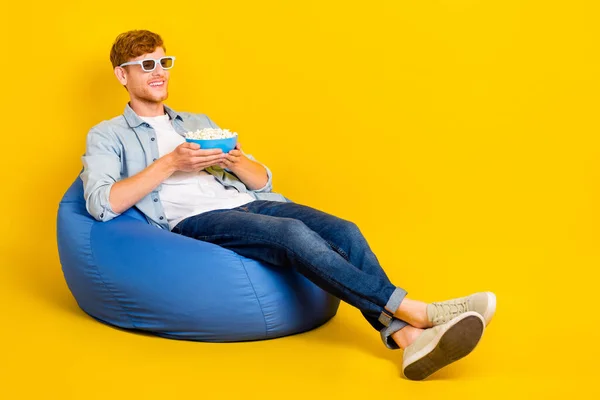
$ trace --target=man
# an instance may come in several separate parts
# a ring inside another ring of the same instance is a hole
[[[239,143],[227,155],[219,149],[202,149],[196,144],[185,142],[183,133],[218,126],[204,114],[177,112],[162,103],[167,99],[170,72],[176,57],[168,56],[160,35],[144,30],[136,30],[119,35],[112,47],[110,57],[116,78],[128,91],[130,98],[123,115],[102,122],[92,128],[88,134],[82,177],[87,210],[98,221],[109,221],[133,206],[144,213],[149,223],[159,228],[219,245],[245,256],[283,267],[292,267],[323,289],[359,309],[371,326],[380,332],[384,344],[391,349],[403,348],[403,374],[410,379],[419,380],[470,353],[476,346],[495,311],[496,301],[493,293],[485,292],[445,302],[428,304],[405,297],[407,292],[391,283],[357,226],[353,223],[304,205],[297,204],[272,190],[272,173],[267,167],[243,152]]]

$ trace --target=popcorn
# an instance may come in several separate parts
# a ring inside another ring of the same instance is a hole
[[[186,138],[199,140],[216,139],[221,139],[230,138],[235,136],[238,134],[235,132],[230,132],[229,129],[224,129],[224,130],[216,128],[204,128],[197,130],[194,132],[189,131],[184,134]]]

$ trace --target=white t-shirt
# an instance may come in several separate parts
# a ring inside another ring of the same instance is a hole
[[[159,194],[162,205],[171,230],[184,219],[190,216],[217,209],[229,209],[237,207],[255,200],[250,194],[238,192],[235,188],[226,188],[222,185],[211,175],[203,170],[198,172],[190,172],[176,171],[162,183],[162,188]],[[185,142],[184,138],[176,132],[168,115],[152,117],[139,117],[150,124],[156,132],[159,155],[161,157],[171,152],[179,145]]]

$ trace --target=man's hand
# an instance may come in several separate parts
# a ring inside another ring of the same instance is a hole
[[[249,159],[241,152],[241,146],[239,142],[237,142],[235,148],[228,153],[224,153],[225,157],[218,163],[221,168],[227,168],[230,170],[235,172],[235,169]]]
[[[169,163],[173,172],[177,171],[194,172],[200,171],[210,166],[219,164],[226,155],[221,149],[209,149],[205,150],[201,149],[199,144],[186,142],[175,148],[172,152],[164,157],[168,157]]]
[[[228,153],[225,153],[225,157],[218,163],[221,168],[227,168],[235,174],[245,185],[249,190],[257,190],[263,188],[268,182],[268,175],[265,167],[261,164],[249,158],[242,153],[240,143],[238,142],[233,150]]]

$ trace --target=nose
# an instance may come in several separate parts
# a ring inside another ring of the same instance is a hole
[[[157,63],[155,68],[152,72],[152,75],[158,77],[167,75],[167,71],[163,69],[162,65],[159,64],[161,63]]]

